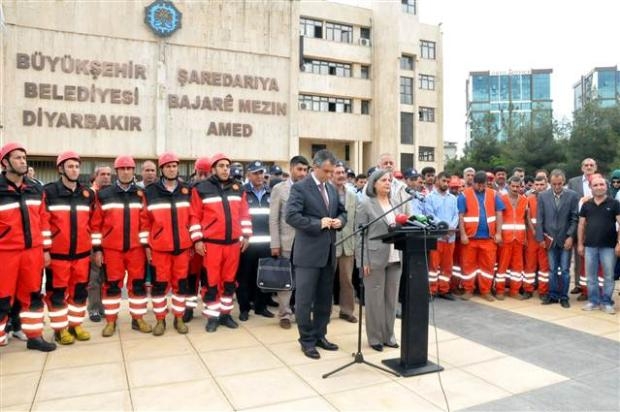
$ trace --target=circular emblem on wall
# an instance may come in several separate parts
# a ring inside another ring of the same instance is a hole
[[[145,8],[145,22],[156,35],[162,37],[168,37],[181,27],[181,22],[182,14],[174,5],[171,1],[163,0],[157,0]]]

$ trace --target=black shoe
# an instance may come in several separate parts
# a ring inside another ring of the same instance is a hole
[[[249,318],[249,312],[247,311],[241,311],[239,316],[239,320],[244,322],[248,320]]]
[[[338,350],[338,345],[335,344],[330,342],[325,338],[317,339],[316,346],[329,351],[334,351]]]
[[[564,299],[560,300],[560,305],[564,308],[570,308],[570,304],[568,300],[569,299]]]
[[[27,342],[27,348],[33,350],[38,350],[44,352],[48,352],[56,350],[56,344],[52,342],[48,342],[44,340],[42,336],[35,338],[29,338]]]
[[[588,299],[587,295],[582,293],[583,294],[581,294],[577,297],[577,301],[587,301]]]
[[[451,301],[455,301],[455,297],[450,293],[442,293],[444,294],[439,294],[438,297],[443,299]]]
[[[383,345],[381,344],[373,344],[375,345],[370,345],[372,349],[376,350],[374,351],[379,351],[379,352],[383,351]]]
[[[577,286],[575,286],[570,292],[570,294],[577,294],[581,293],[581,287]]]
[[[560,302],[556,299],[554,299],[547,296],[544,296],[546,297],[542,299],[541,304],[543,305],[547,305],[556,303]]]
[[[383,346],[389,347],[391,348],[395,348],[395,349],[400,347],[398,343],[384,343]]]
[[[357,323],[358,320],[357,319],[354,315],[348,315],[343,313],[339,313],[339,318],[351,323]]]
[[[258,315],[268,318],[272,318],[276,316],[266,308],[258,311],[255,310],[255,314]]]
[[[309,358],[314,359],[320,359],[320,354],[315,347],[310,347],[306,348],[302,347],[302,352],[305,353],[303,354]]]
[[[98,311],[94,311],[89,313],[89,319],[93,322],[101,322],[102,318]]]
[[[216,331],[219,325],[219,321],[218,318],[209,318],[206,325],[205,330],[210,333]]]
[[[183,322],[186,323],[190,322],[193,318],[194,317],[193,308],[187,308],[186,306],[184,313],[182,317]]]
[[[266,306],[273,307],[277,307],[280,305],[272,299],[269,299],[266,304],[268,305]]]
[[[219,319],[219,324],[227,327],[233,329],[238,328],[238,324],[235,322],[230,314],[224,314],[226,315],[221,315]]]

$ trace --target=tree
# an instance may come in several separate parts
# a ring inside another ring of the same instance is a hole
[[[575,113],[571,134],[567,144],[568,176],[574,176],[581,173],[580,168],[581,161],[585,158],[594,158],[597,162],[599,172],[606,174],[613,169],[620,157],[620,107],[603,108],[594,100],[585,105],[583,109]]]

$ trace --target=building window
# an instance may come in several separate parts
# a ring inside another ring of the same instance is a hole
[[[413,78],[408,77],[404,77],[400,76],[400,100],[401,104],[409,104],[409,105],[413,104]]]
[[[401,138],[400,140],[401,144],[414,144],[413,137],[413,113],[409,112],[400,112],[400,123],[401,127],[400,130]]]
[[[351,65],[349,64],[332,62],[312,59],[304,59],[304,72],[325,75],[332,75],[342,77],[351,77]]]
[[[362,100],[361,103],[361,114],[367,115],[370,114],[370,101],[368,100]]]
[[[416,0],[401,0],[402,7],[402,11],[406,13],[412,14],[416,14]]]
[[[371,30],[369,27],[361,27],[360,30],[360,38],[370,40]]]
[[[409,168],[413,168],[414,166],[414,157],[413,153],[401,153],[400,156],[400,164],[401,170],[405,170]]]
[[[300,22],[300,27],[301,35],[305,37],[319,38],[323,38],[323,23],[320,21],[301,17]]]
[[[436,43],[431,41],[423,40],[421,40],[420,47],[420,53],[421,57],[425,59],[429,59],[433,60],[436,59]]]
[[[434,154],[434,147],[429,147],[421,146],[419,147],[418,160],[421,161],[430,162],[434,162],[435,155]]]
[[[301,110],[317,111],[322,112],[352,113],[352,109],[351,99],[339,98],[323,96],[303,95],[299,95],[299,106]]]
[[[318,151],[327,149],[327,145],[325,144],[312,144],[311,147],[312,158],[314,158],[314,157]]]
[[[430,107],[420,107],[419,110],[419,121],[428,122],[435,122],[435,109]]]
[[[370,67],[366,65],[362,65],[361,68],[361,78],[365,79],[369,79],[369,75]]]
[[[435,90],[435,76],[431,75],[420,74],[419,77],[419,88],[425,90]]]
[[[401,57],[400,62],[400,66],[401,70],[413,70],[414,68],[414,60],[413,56],[409,55],[404,55],[404,53]]]
[[[326,39],[333,41],[347,43],[352,43],[352,26],[343,25],[335,23],[326,22]]]

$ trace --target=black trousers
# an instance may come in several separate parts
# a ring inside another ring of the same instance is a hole
[[[318,339],[325,338],[332,308],[332,297],[335,268],[334,262],[328,262],[327,266],[320,268],[305,267],[295,266],[295,273],[296,288],[295,293],[295,315],[299,333],[299,341],[302,347],[314,347]]]
[[[266,304],[270,295],[263,292],[256,285],[258,262],[259,258],[270,257],[271,251],[269,242],[255,244],[250,244],[247,250],[240,255],[240,260],[237,275],[237,288],[236,293],[240,312],[249,311],[253,301],[255,311],[259,312],[266,309]]]

